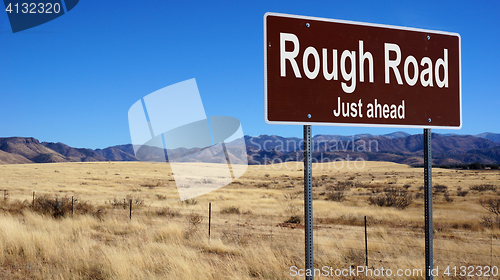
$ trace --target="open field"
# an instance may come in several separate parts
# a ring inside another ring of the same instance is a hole
[[[292,163],[270,166],[249,166],[244,176],[227,186],[211,193],[181,203],[168,164],[132,162],[100,162],[9,165],[0,165],[0,189],[4,190],[7,198],[1,201],[0,226],[0,278],[13,279],[298,279],[289,275],[291,266],[303,267],[303,227],[296,222],[302,219],[303,191],[303,163]],[[352,265],[365,265],[363,217],[367,215],[369,268],[407,269],[422,268],[424,263],[423,206],[423,169],[387,162],[340,162],[336,164],[317,164],[313,165],[315,246],[315,267],[348,268]],[[500,198],[500,172],[496,170],[451,170],[434,168],[433,175],[434,192],[434,221],[435,229],[434,252],[435,265],[440,267],[465,265],[500,266],[500,232],[495,215],[487,211],[479,202],[489,198]],[[49,201],[57,196],[59,204],[73,197],[77,199],[74,216],[66,209],[53,219],[54,213],[41,214],[43,199]],[[382,207],[368,203],[384,196],[392,191],[405,200],[396,207]],[[212,204],[211,241],[208,240],[208,203]],[[129,219],[129,200],[133,201],[132,220]],[[437,277],[441,279],[462,279],[458,277]],[[37,204],[32,208],[34,190]],[[406,279],[421,279],[421,277],[402,277]],[[360,276],[354,279],[372,279]],[[329,279],[333,277],[315,277]]]

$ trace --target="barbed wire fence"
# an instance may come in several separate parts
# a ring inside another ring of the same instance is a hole
[[[207,204],[205,209],[194,209],[189,205],[168,208],[169,213],[165,213],[163,207],[150,207],[146,205],[142,205],[137,201],[133,202],[134,197],[118,200],[119,206],[108,205],[108,214],[133,220],[136,211],[143,211],[146,215],[155,216],[166,216],[166,222],[170,220],[183,224],[187,227],[192,225],[193,221],[185,218],[195,215],[199,217],[196,226],[202,231],[206,230],[207,239],[221,239],[229,242],[246,243],[257,240],[261,242],[267,242],[272,249],[278,244],[304,244],[304,227],[299,223],[286,222],[291,215],[260,213],[256,211],[244,212],[237,210],[231,212],[219,207],[214,202]],[[409,249],[422,252],[420,257],[424,262],[424,233],[422,229],[400,227],[396,229],[388,228],[371,223],[369,219],[366,226],[359,222],[345,223],[319,223],[320,218],[316,217],[314,221],[314,241],[315,257],[319,257],[333,251],[345,250],[353,255],[351,260],[359,265],[373,266],[401,256],[407,256]],[[491,233],[487,239],[486,233],[482,233],[483,237],[472,236],[473,231],[464,231],[456,229],[449,229],[448,234],[435,234],[434,239],[434,258],[435,264],[449,265],[500,266],[500,237]],[[4,202],[16,199],[28,205],[33,204],[38,197],[47,196],[58,196],[51,192],[16,190],[2,190]],[[303,258],[304,254],[303,250],[299,250],[296,257]],[[77,195],[72,195],[71,202],[78,200]],[[193,204],[200,208],[205,206]],[[468,251],[463,248],[474,248]]]

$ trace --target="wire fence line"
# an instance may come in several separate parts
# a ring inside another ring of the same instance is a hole
[[[198,215],[200,219],[195,226],[200,229],[206,229],[211,238],[225,239],[236,242],[242,242],[246,239],[256,239],[260,242],[268,242],[272,248],[274,244],[304,244],[304,228],[300,223],[286,222],[291,215],[247,212],[224,213],[223,209],[214,206],[201,209],[203,205],[185,205],[180,203],[178,207],[168,207],[171,212],[165,218],[165,223],[171,220],[185,225],[186,227],[194,225],[187,217],[191,215]],[[314,218],[314,245],[316,258],[333,250],[341,250],[354,251],[361,255],[368,252],[366,257],[371,263],[384,261],[387,256],[397,256],[407,252],[409,248],[422,252],[421,257],[423,261],[425,248],[423,231],[401,227],[390,229],[368,223],[366,228],[358,223],[349,224],[349,222],[335,223],[335,220],[328,223],[319,223],[320,218]],[[437,232],[434,236],[434,248],[435,262],[453,262],[457,264],[480,265],[500,265],[500,241],[499,236],[481,237],[470,237],[472,231],[449,229],[454,238]],[[126,197],[122,206],[115,206],[109,205],[108,209],[113,215],[127,217],[136,211],[152,216],[163,216],[159,210],[168,206],[152,207],[145,205],[133,205],[129,210]],[[35,192],[0,190],[0,195],[3,195],[5,201],[10,201],[18,197],[26,203],[30,203],[30,198],[54,194],[47,192]],[[472,247],[474,251],[465,251],[462,249]],[[299,257],[305,253],[298,251]],[[367,234],[367,240],[365,240],[365,229]]]

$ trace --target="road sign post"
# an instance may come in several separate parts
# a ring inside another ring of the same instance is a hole
[[[428,280],[432,280],[433,278],[431,272],[433,268],[433,229],[432,196],[432,164],[431,141],[431,129],[424,129],[423,135],[424,145],[424,184],[425,224],[425,256],[426,278]]]
[[[306,279],[310,280],[314,279],[313,250],[313,211],[312,184],[312,158],[311,135],[311,125],[303,125],[304,135],[304,145],[303,149],[304,157],[304,214],[305,236],[305,266],[306,272],[309,271],[310,273],[306,273]]]

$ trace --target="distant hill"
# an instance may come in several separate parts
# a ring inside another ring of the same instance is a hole
[[[498,145],[497,144],[487,139],[479,138],[469,135],[464,135],[448,136],[444,137],[438,134],[432,134],[432,153],[464,153],[470,150],[490,148]],[[401,138],[389,139],[382,137],[363,138],[364,141],[376,140],[378,143],[378,150],[385,152],[409,152],[407,153],[423,152],[423,134],[417,134]]]
[[[336,159],[361,159],[373,161],[387,161],[413,165],[423,165],[423,134],[409,135],[396,133],[387,135],[375,136],[369,134],[353,136],[317,135],[312,138],[313,158],[318,162],[332,161]],[[439,134],[432,134],[432,149],[433,163],[438,165],[465,164],[477,162],[488,164],[500,162],[495,153],[499,144],[487,139],[468,135],[455,135],[443,136]],[[250,163],[257,164],[295,160],[303,160],[301,138],[286,138],[278,136],[261,135],[257,137],[245,136]]]
[[[411,135],[409,134],[408,133],[399,131],[400,132],[396,132],[382,135],[380,136],[391,139],[403,138]]]
[[[41,144],[46,147],[56,152],[65,157],[66,161],[70,161],[74,162],[79,161],[85,162],[90,161],[102,161],[107,160],[101,156],[95,151],[91,149],[79,148],[74,148],[60,142],[56,143],[46,142],[42,142]]]
[[[467,160],[465,161],[472,162],[483,162],[487,160],[485,159],[492,159],[498,163],[500,163],[500,145],[491,148],[471,150],[466,153],[466,156],[471,156],[469,157],[478,156],[476,157],[483,159],[483,158],[486,160]]]
[[[33,162],[24,157],[20,155],[16,154],[10,153],[0,150],[0,164],[16,164],[31,163]]]
[[[62,162],[67,161],[65,157],[51,149],[46,147],[40,143],[37,139],[30,137],[31,138],[17,137],[10,137],[8,138],[0,138],[0,150],[11,154],[18,155],[23,157],[30,162],[40,163],[49,162]]]
[[[332,161],[342,159],[360,159],[374,161],[387,161],[412,165],[421,165],[423,161],[423,134],[410,135],[403,132],[395,132],[383,135],[359,134],[350,136],[330,135],[315,135],[312,139],[314,160],[318,162]],[[9,137],[0,139],[0,164],[44,163],[57,162],[121,161],[146,161],[161,162],[166,159],[165,150],[160,148],[143,146],[136,157],[132,144],[119,145],[100,149],[75,148],[62,143],[40,142],[36,139],[31,137]],[[500,163],[500,141],[495,142],[500,134],[490,133],[483,133],[478,135],[432,134],[432,149],[433,163],[440,165],[467,164],[478,162],[485,164]],[[273,135],[261,135],[256,137],[244,136],[249,164],[258,164],[289,161],[303,161],[302,147],[303,143],[301,138],[293,137],[284,137]],[[216,162],[219,155],[212,154],[209,150],[200,148],[180,148],[169,151],[170,156],[182,157],[184,161],[195,161]],[[244,152],[235,147],[232,143],[227,143],[229,157],[234,159],[233,154],[240,154]]]
[[[133,147],[130,143],[126,145],[121,145],[110,147],[103,149],[97,149],[96,148],[95,153],[106,160],[115,161],[137,161],[138,159],[134,156],[134,152]]]
[[[482,133],[474,136],[481,138],[484,138],[492,141],[498,143],[500,143],[500,135],[499,133],[495,133],[485,132],[487,133]]]
[[[27,138],[23,137],[11,137],[7,138],[0,138],[0,163],[42,163],[65,162],[77,162],[100,161],[104,161],[108,159],[100,155],[95,151],[91,149],[79,148],[74,148],[62,143],[40,142],[36,139],[31,137]]]

